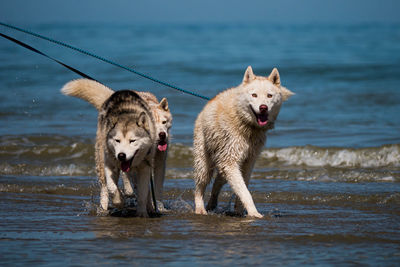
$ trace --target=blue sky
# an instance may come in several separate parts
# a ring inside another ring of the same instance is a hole
[[[65,1],[49,0],[1,0],[0,5],[0,21],[11,23],[41,23],[64,22],[101,22],[105,23],[118,22],[175,22],[234,22],[238,23],[249,22],[294,23],[318,23],[323,22],[346,23],[387,23],[400,22],[400,1],[394,0],[277,0],[273,1],[261,0],[233,0],[229,1],[207,0],[198,1],[190,0],[72,0]]]

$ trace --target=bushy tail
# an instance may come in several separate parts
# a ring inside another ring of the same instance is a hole
[[[61,91],[62,93],[69,96],[73,96],[85,100],[90,103],[99,111],[102,105],[114,92],[113,90],[98,82],[92,80],[86,79],[78,79],[69,82],[62,87]]]

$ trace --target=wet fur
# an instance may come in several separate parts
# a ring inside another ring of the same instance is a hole
[[[195,214],[207,214],[206,210],[213,210],[217,207],[219,193],[223,185],[228,182],[236,196],[235,211],[239,214],[243,214],[245,208],[249,216],[256,217],[262,217],[256,208],[250,193],[247,188],[255,161],[265,144],[267,130],[273,128],[281,106],[282,102],[288,99],[293,93],[281,86],[278,70],[274,69],[268,77],[255,76],[250,66],[246,71],[242,82],[239,86],[222,92],[208,102],[196,119],[194,131],[194,169],[195,191]],[[266,125],[260,126],[257,121],[257,108],[265,104],[268,108],[268,121]],[[216,172],[216,176],[209,202],[206,209],[204,205],[204,195],[206,187],[210,182],[214,172]]]
[[[91,103],[99,110],[95,149],[96,169],[101,188],[100,197],[100,202],[101,206],[104,210],[108,210],[109,193],[111,193],[112,201],[115,206],[119,207],[123,207],[123,200],[121,192],[118,186],[118,181],[120,173],[121,163],[118,159],[113,138],[114,131],[124,137],[129,132],[138,138],[135,145],[139,144],[133,157],[131,169],[126,175],[131,176],[136,172],[137,194],[138,203],[137,210],[137,216],[147,217],[149,185],[155,150],[156,132],[153,116],[148,105],[139,95],[134,92],[129,90],[114,92],[110,89],[96,82],[88,80],[81,80],[80,87],[74,87],[77,81],[73,81],[65,85],[62,90],[63,94],[79,97]],[[95,97],[87,98],[88,92],[92,92],[88,95],[98,95]],[[99,103],[104,96],[107,96],[100,106]],[[70,88],[79,88],[78,93]],[[95,94],[100,91],[104,94]]]
[[[92,104],[97,110],[100,110],[103,104],[114,92],[113,90],[99,83],[86,79],[78,79],[70,82],[65,85],[62,90],[63,93],[70,96],[74,96],[85,100]],[[163,130],[166,134],[166,142],[168,149],[170,137],[169,131],[172,125],[172,115],[169,108],[167,99],[165,97],[159,102],[153,94],[149,92],[144,92],[132,91],[139,95],[146,103],[152,112],[156,127],[156,142],[159,142],[158,134]],[[160,151],[156,149],[154,160],[154,174],[156,199],[162,202],[163,186],[165,177],[166,161],[168,150],[164,151]],[[128,195],[132,195],[134,191],[128,177],[126,175],[122,175],[125,193]]]

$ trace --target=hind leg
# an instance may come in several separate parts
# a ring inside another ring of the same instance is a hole
[[[195,124],[194,135],[193,151],[194,161],[194,174],[195,188],[194,192],[195,212],[197,214],[207,214],[206,210],[204,206],[204,195],[206,187],[210,181],[211,176],[210,165],[208,162],[208,158],[205,149],[205,145],[203,133],[202,129]]]
[[[207,186],[210,182],[213,170],[211,163],[208,156],[205,152],[203,147],[196,146],[196,142],[195,141],[194,152],[194,170],[195,190],[194,194],[195,206],[195,214],[207,214],[206,210],[204,206],[204,196],[205,190]]]
[[[209,211],[213,210],[217,207],[218,203],[218,197],[220,192],[222,188],[226,183],[226,179],[219,173],[218,173],[215,179],[212,189],[211,196],[207,205],[206,210]]]
[[[211,179],[212,174],[212,170],[208,169],[208,164],[203,164],[205,165],[200,168],[198,165],[195,169],[195,190],[194,194],[195,202],[195,213],[198,214],[207,214],[204,204],[204,196],[205,190]]]

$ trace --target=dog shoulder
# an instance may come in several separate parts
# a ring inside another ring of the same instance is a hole
[[[150,110],[148,104],[135,92],[131,90],[121,90],[113,93],[102,105],[101,109],[108,112],[119,113],[129,113],[130,109],[132,113],[136,110],[141,109],[147,112]]]
[[[228,116],[234,112],[235,107],[234,102],[237,97],[237,95],[236,88],[231,88],[221,92],[209,101],[205,106],[201,112],[203,118],[208,121],[209,119],[207,118],[214,118],[214,119]]]
[[[145,91],[147,92],[139,91],[135,91],[138,95],[150,105],[153,104],[157,104],[159,103],[157,97],[153,94],[149,92]]]

